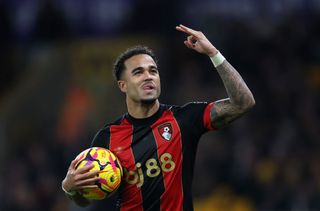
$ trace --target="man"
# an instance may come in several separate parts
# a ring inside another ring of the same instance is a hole
[[[119,159],[124,169],[125,174],[119,191],[120,197],[120,210],[193,210],[191,187],[196,150],[198,141],[203,133],[207,131],[220,129],[242,115],[256,104],[252,94],[239,74],[225,59],[222,55],[210,42],[202,32],[196,31],[180,24],[176,29],[189,35],[184,43],[189,48],[206,55],[211,59],[223,82],[229,98],[209,103],[189,103],[183,106],[173,106],[161,104],[158,99],[160,92],[160,79],[156,61],[152,51],[145,47],[138,47],[130,49],[120,55],[115,64],[114,73],[120,90],[126,94],[126,101],[128,112],[116,121],[102,128],[95,137],[91,146],[105,147],[114,152]],[[81,188],[96,187],[95,183],[97,171],[88,172],[92,166],[75,169],[76,160],[71,162],[66,178],[62,183],[63,190],[79,205],[85,205],[89,202],[81,196]]]

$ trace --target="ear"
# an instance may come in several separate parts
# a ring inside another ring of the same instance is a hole
[[[117,81],[119,89],[124,93],[128,92],[127,91],[127,89],[126,84],[124,80],[119,80]]]

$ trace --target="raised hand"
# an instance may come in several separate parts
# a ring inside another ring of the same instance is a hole
[[[188,36],[184,43],[187,47],[195,50],[200,53],[205,54],[211,57],[213,57],[218,51],[211,43],[201,31],[197,31],[180,24],[180,25],[175,28],[179,31],[186,33]]]

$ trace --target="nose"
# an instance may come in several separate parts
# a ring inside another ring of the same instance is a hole
[[[152,80],[152,73],[151,75],[149,71],[145,71],[144,74],[144,79],[147,80]]]

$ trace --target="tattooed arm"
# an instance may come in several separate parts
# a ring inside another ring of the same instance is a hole
[[[229,97],[230,98],[223,99],[215,102],[214,106],[212,107],[211,114],[211,123],[213,127],[217,128],[221,128],[225,126],[229,123],[243,115],[246,112],[255,105],[255,101],[253,95],[240,75],[232,66],[228,61],[224,60],[222,64],[216,67],[217,70],[223,82]]]
[[[223,127],[241,116],[256,104],[253,96],[251,92],[245,83],[240,75],[232,66],[228,61],[224,60],[221,64],[216,67],[217,71],[221,78],[228,94],[228,98],[222,100],[216,101],[211,111],[211,123],[213,127],[218,129]],[[180,24],[176,29],[189,35],[184,43],[187,47],[192,49],[200,53],[205,54],[212,58],[218,53],[218,51],[205,36],[201,31],[196,31]]]

